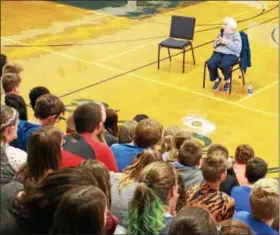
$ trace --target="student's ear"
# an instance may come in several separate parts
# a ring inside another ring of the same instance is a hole
[[[97,126],[95,130],[96,130],[97,133],[100,133],[102,131],[103,127],[103,122],[100,122]]]
[[[226,179],[227,175],[227,169],[221,176],[221,181],[224,181]]]
[[[49,116],[47,119],[49,124],[55,124],[56,122],[57,116],[55,115],[51,115],[53,116]]]

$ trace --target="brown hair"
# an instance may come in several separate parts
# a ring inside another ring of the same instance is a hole
[[[17,123],[18,118],[18,114],[16,110],[15,109],[5,105],[1,106],[1,111],[0,126],[1,142],[7,142],[7,140],[5,136],[5,131],[7,127],[11,126],[15,126]]]
[[[209,211],[200,207],[187,207],[179,211],[179,212],[173,220],[170,226],[169,233],[169,235],[184,235],[182,234],[200,235],[209,234],[213,235],[218,234],[217,227],[215,221],[215,220]]]
[[[21,82],[21,78],[18,74],[14,73],[6,73],[2,76],[1,81],[2,79],[2,85],[3,89],[6,94],[11,93],[15,88],[19,87],[19,86]]]
[[[201,167],[202,173],[205,180],[205,181],[214,182],[212,183],[219,181],[222,174],[226,172],[227,168],[227,160],[225,157],[223,152],[219,150],[218,150],[207,153],[207,157],[203,159]]]
[[[213,154],[211,153],[214,152],[218,151],[222,153],[227,160],[229,157],[229,153],[228,149],[224,146],[220,144],[213,144],[208,148],[207,152],[207,156],[209,153],[209,155]]]
[[[119,190],[120,190],[131,181],[138,181],[140,174],[144,167],[148,165],[153,162],[160,161],[162,161],[162,158],[160,154],[157,150],[146,150],[137,155],[137,156],[133,164],[128,166],[129,167],[125,168],[124,172],[122,175],[119,186]]]
[[[174,137],[175,144],[175,148],[170,152],[169,156],[168,161],[176,161],[178,160],[179,150],[182,144],[187,140],[191,140],[193,138],[193,134],[187,131],[183,130],[181,130],[176,133]]]
[[[139,122],[137,126],[136,125],[135,133],[134,142],[138,147],[145,148],[151,147],[155,145],[161,140],[163,132],[163,127],[160,123],[155,120],[153,120],[148,118]]]
[[[244,223],[238,220],[223,220],[225,221],[221,221],[220,224],[221,225],[220,232],[221,235],[234,235],[238,234],[249,235],[253,235],[253,233],[249,227]]]
[[[257,157],[254,157],[247,161],[245,175],[248,181],[248,182],[252,184],[256,182],[260,179],[265,177],[267,173],[268,167],[267,163],[262,159]]]
[[[13,73],[18,75],[24,70],[22,66],[20,64],[16,63],[9,63],[5,65],[2,70],[3,75],[7,74],[8,73]]]
[[[196,140],[186,140],[182,145],[179,150],[179,154],[178,159],[181,164],[187,166],[194,166],[199,165],[199,163],[203,153],[203,150],[201,144]]]
[[[119,143],[122,144],[131,143],[133,141],[135,134],[136,125],[137,127],[138,123],[134,120],[130,121],[128,121],[122,124],[119,129]]]
[[[163,139],[161,144],[161,148],[160,150],[161,154],[162,154],[166,152],[168,152],[174,149],[175,149],[176,145],[175,146],[175,141],[174,136],[170,135],[166,135]]]
[[[88,133],[92,133],[98,126],[102,121],[101,109],[99,104],[93,102],[89,102],[78,106],[74,112],[73,117],[77,133],[81,133],[85,132]]]
[[[254,219],[261,221],[265,221],[273,219],[276,217],[279,210],[279,184],[278,180],[274,179],[266,178],[264,178],[259,180],[255,183],[251,192],[250,200],[251,212]]]
[[[53,224],[52,229],[50,234],[96,234],[101,235],[105,234],[105,221],[104,217],[106,209],[106,198],[103,192],[98,188],[94,186],[79,186],[81,187],[74,188],[65,193],[62,197],[53,218]]]
[[[85,169],[92,173],[96,180],[97,180],[98,186],[104,193],[105,194],[107,198],[108,207],[110,210],[111,206],[111,194],[110,175],[109,171],[107,168],[102,162],[95,160],[91,159],[86,161],[81,162],[80,167],[83,169]]]
[[[41,96],[36,100],[36,102],[34,111],[34,115],[36,118],[45,119],[49,117],[54,115],[58,117],[61,115],[63,115],[65,111],[65,107],[63,103],[57,96],[50,94],[46,94]]]
[[[177,132],[175,136],[175,140],[176,148],[179,150],[181,146],[185,140],[191,140],[193,138],[193,134],[187,131],[182,130],[178,132]]]
[[[61,144],[63,140],[63,132],[59,129],[55,127],[51,126],[46,126],[38,129],[33,132],[29,138],[27,148],[27,162],[22,165],[17,175],[17,178],[24,182],[28,180],[36,182],[41,180],[45,177],[48,170],[55,170],[59,169],[61,162]]]
[[[127,227],[127,234],[155,234],[162,230],[165,227],[164,222],[164,215],[165,211],[164,206],[167,202],[170,190],[172,190],[175,185],[176,187],[178,180],[178,174],[175,168],[172,167],[169,163],[156,161],[150,164],[144,168],[140,175],[139,180],[140,184],[137,186],[133,197],[129,204],[127,214],[125,220]]]
[[[62,168],[55,171],[50,174],[40,182],[37,185],[30,181],[24,183],[24,194],[19,200],[21,210],[19,210],[20,216],[26,216],[26,211],[30,215],[34,223],[32,229],[35,234],[47,234],[52,225],[53,216],[62,197],[65,193],[74,188],[81,186],[98,186],[98,185],[93,175],[89,172],[82,169],[73,167],[72,168]],[[32,189],[27,191],[26,189]]]
[[[246,164],[248,160],[254,157],[255,155],[254,149],[249,145],[247,144],[242,144],[237,147],[235,153],[235,159],[238,164]]]
[[[104,123],[104,126],[106,130],[116,137],[118,137],[119,132],[118,125],[118,114],[114,111],[116,110],[110,109],[106,109],[106,119]]]

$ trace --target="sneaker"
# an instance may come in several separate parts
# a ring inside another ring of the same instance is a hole
[[[226,82],[224,86],[224,90],[225,92],[229,92],[230,87],[230,83]]]
[[[218,91],[221,83],[221,78],[219,78],[219,81],[215,81],[214,84],[213,89],[212,87],[213,91]]]

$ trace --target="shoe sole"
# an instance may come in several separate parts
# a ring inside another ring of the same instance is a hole
[[[216,92],[217,91],[219,91],[220,87],[220,83],[219,86],[215,89],[211,89]]]

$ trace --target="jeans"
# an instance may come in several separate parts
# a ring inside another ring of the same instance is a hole
[[[218,68],[220,68],[224,76],[224,79],[227,80],[230,78],[230,67],[238,61],[238,57],[234,55],[229,55],[217,52],[214,52],[211,57],[207,62],[210,75],[210,79],[211,81],[215,81],[218,77]]]

